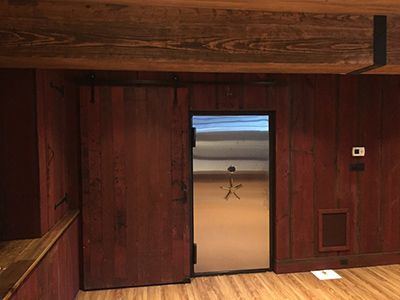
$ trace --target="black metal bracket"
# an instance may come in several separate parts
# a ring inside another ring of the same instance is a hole
[[[371,70],[379,68],[387,64],[387,16],[381,16],[375,15],[373,21],[374,26],[373,37],[373,65],[347,73],[350,75],[356,75],[364,73]]]
[[[95,73],[91,73],[87,78],[78,82],[79,84],[88,85],[88,84],[94,88],[94,85],[99,86],[152,86],[169,87],[173,87],[177,88],[186,87],[189,85],[222,85],[257,86],[273,86],[278,84],[278,81],[276,79],[254,80],[250,81],[244,80],[213,81],[199,80],[190,80],[180,79],[178,75],[174,74],[172,75],[171,79],[164,80],[130,79],[124,80],[96,79]]]
[[[64,97],[65,93],[65,89],[63,85],[59,86],[55,85],[53,81],[50,81],[50,85],[49,83],[50,88],[52,88],[56,90],[60,95]]]
[[[193,127],[191,129],[191,144],[192,148],[195,148],[196,146],[196,129],[197,128]]]
[[[54,209],[56,209],[63,204],[63,203],[68,201],[68,195],[66,192],[63,197],[55,204]]]
[[[197,264],[197,245],[195,242],[192,247],[192,262],[193,264]]]

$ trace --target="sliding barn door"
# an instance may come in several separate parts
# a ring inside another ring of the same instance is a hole
[[[96,289],[166,283],[181,282],[190,277],[189,244],[189,218],[187,192],[188,180],[188,113],[187,90],[181,89],[175,90],[169,87],[86,87],[81,89],[81,117],[83,204],[83,272],[85,289]]]

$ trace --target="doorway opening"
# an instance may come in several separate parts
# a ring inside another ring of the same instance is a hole
[[[197,276],[258,271],[265,271],[271,268],[272,244],[272,221],[271,217],[273,193],[273,143],[274,137],[271,133],[273,116],[269,114],[231,114],[194,114],[191,119],[192,123],[194,139],[192,150],[193,214],[193,233],[194,251],[193,275]]]

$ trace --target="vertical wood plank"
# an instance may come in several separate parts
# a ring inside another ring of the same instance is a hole
[[[275,207],[275,253],[276,259],[289,259],[291,250],[291,227],[290,229],[291,219],[289,197],[290,152],[289,145],[289,130],[290,119],[289,115],[290,109],[290,89],[285,83],[288,78],[287,74],[275,78],[279,81],[279,85],[267,88],[267,97],[270,97],[275,104],[276,113],[275,126],[276,143],[275,150],[276,159],[275,166],[275,184],[276,188]]]
[[[127,247],[130,253],[130,258],[127,263],[127,279],[130,278],[133,283],[139,281],[139,272],[135,271],[139,269],[139,247],[136,242],[142,237],[138,233],[137,226],[144,226],[137,218],[132,217],[130,212],[140,211],[144,216],[144,218],[148,218],[146,210],[140,206],[141,202],[133,201],[138,195],[142,195],[145,190],[145,186],[141,185],[139,181],[147,180],[145,171],[137,180],[135,175],[142,170],[135,164],[137,155],[141,155],[138,143],[145,136],[145,132],[141,130],[140,124],[144,114],[145,101],[142,100],[146,98],[146,91],[144,88],[138,89],[130,88],[124,88],[125,116],[125,126],[126,138],[125,136],[127,150],[129,149],[130,155],[126,155],[126,188],[127,204],[126,208],[127,212],[127,238]]]
[[[72,75],[70,72],[64,72],[65,76],[65,88],[66,122],[66,138],[65,142],[66,160],[66,177],[67,175],[66,184],[66,190],[68,194],[68,207],[72,209],[80,209],[81,185],[81,180],[80,175],[81,171],[80,166],[80,146],[79,101],[79,88],[76,84]]]
[[[222,111],[227,111],[238,110],[243,109],[243,88],[241,85],[233,84],[222,84],[217,86],[217,108]],[[217,74],[217,80],[226,81],[242,82],[242,74]]]
[[[81,99],[82,139],[82,164],[86,170],[83,173],[83,196],[82,201],[83,225],[83,251],[84,257],[83,261],[85,274],[84,278],[85,286],[87,287],[91,286],[93,282],[101,282],[103,285],[103,249],[102,245],[103,241],[102,222],[102,199],[103,199],[101,166],[102,162],[101,157],[101,137],[100,104],[100,89],[96,87],[92,92],[91,88],[81,88]]]
[[[314,95],[313,90],[315,86],[315,76],[311,75],[294,76],[291,81],[292,89],[291,93],[292,97],[291,134],[291,194],[292,242],[292,257],[297,258],[312,257],[314,253],[314,207],[313,198],[314,178],[313,174],[314,164],[314,131],[313,119],[314,111]]]
[[[47,121],[46,106],[45,88],[46,78],[44,72],[36,72],[36,116],[38,145],[37,143],[38,151],[38,157],[39,165],[38,163],[40,198],[40,214],[41,228],[42,232],[46,232],[50,228],[49,211],[48,183],[48,176],[47,163],[48,159],[47,140]]]
[[[318,240],[318,209],[331,209],[337,207],[336,194],[336,170],[337,138],[337,76],[333,75],[316,75],[315,92],[314,117],[314,186],[313,194],[314,202],[314,239]],[[320,255],[318,252],[318,243],[315,243],[315,255]]]
[[[358,253],[359,249],[358,219],[359,189],[357,181],[357,174],[349,170],[352,161],[351,150],[356,142],[358,127],[358,108],[359,86],[359,81],[358,77],[352,76],[339,76],[339,93],[337,134],[338,138],[337,155],[337,180],[336,193],[339,208],[349,208],[350,227],[349,230],[350,250],[343,253],[348,254]]]
[[[120,281],[126,281],[127,273],[126,266],[129,253],[127,251],[127,233],[126,235],[127,220],[126,201],[127,203],[126,192],[126,163],[125,126],[125,109],[123,89],[122,87],[113,87],[111,90],[112,112],[111,118],[112,122],[112,149],[114,161],[113,162],[113,176],[112,181],[115,185],[113,186],[115,210],[112,221],[115,225],[113,228],[113,240],[114,250],[112,254],[114,261],[114,265],[113,272],[115,280],[113,284]]]
[[[245,85],[241,87],[243,95],[242,106],[239,108],[249,111],[271,111],[275,110],[275,103],[271,104],[270,102],[275,100],[272,96],[271,98],[269,91],[274,89],[269,89],[265,86],[257,85]],[[267,77],[266,75],[254,74],[243,74],[243,81],[254,81],[266,79]]]
[[[382,161],[382,168],[380,181],[382,194],[382,209],[381,213],[382,227],[382,251],[387,252],[400,250],[400,183],[400,136],[398,128],[395,124],[399,124],[400,108],[399,94],[400,92],[400,76],[385,76],[382,81],[383,85],[382,110],[382,151],[381,155]]]
[[[189,176],[189,154],[190,148],[188,127],[189,129],[189,106],[188,89],[179,88],[176,92],[176,97],[174,100],[173,107],[171,135],[171,172],[173,224],[172,232],[173,242],[173,261],[175,261],[174,270],[174,277],[177,281],[183,277],[190,278],[190,266],[191,262],[190,255],[190,221],[189,198],[190,189]]]
[[[77,135],[76,129],[78,125],[71,122],[71,115],[77,111],[69,111],[68,107],[72,105],[78,101],[77,97],[73,98],[66,98],[66,81],[64,72],[60,71],[46,70],[36,70],[36,77],[37,126],[38,136],[39,165],[40,183],[42,230],[44,234],[50,228],[64,215],[68,208],[68,203],[64,202],[55,208],[55,206],[70,191],[69,181],[74,177],[76,184],[78,179],[77,161],[72,161],[70,157],[79,141],[70,139],[70,133],[74,131]],[[75,172],[70,172],[73,167]]]
[[[359,110],[359,140],[360,146],[365,146],[367,152],[365,157],[361,161],[365,163],[365,171],[359,173],[360,194],[359,217],[360,253],[367,253],[378,252],[382,249],[380,221],[381,213],[381,170],[382,116],[381,112],[382,104],[381,94],[382,90],[380,77],[376,76],[362,76],[360,79],[360,95],[358,108]]]
[[[99,159],[98,163],[100,184],[99,189],[101,192],[101,198],[97,198],[93,201],[101,201],[96,209],[101,209],[99,223],[101,227],[96,229],[101,234],[101,238],[98,242],[97,247],[102,247],[101,251],[102,255],[101,260],[101,269],[104,274],[111,274],[106,277],[100,274],[97,276],[102,276],[103,283],[105,287],[112,286],[113,282],[108,278],[113,278],[114,270],[114,257],[113,246],[115,242],[114,238],[115,218],[114,169],[114,165],[115,157],[113,149],[114,140],[113,113],[116,109],[114,105],[114,101],[111,97],[111,87],[98,87],[99,96],[98,100],[99,112],[99,129],[98,137],[99,147],[98,151]]]
[[[190,111],[212,111],[217,109],[217,87],[213,84],[202,84],[200,85],[196,84],[194,85],[190,85]],[[216,80],[216,75],[213,73],[202,73],[193,75],[193,80],[208,82],[212,81],[211,82]]]

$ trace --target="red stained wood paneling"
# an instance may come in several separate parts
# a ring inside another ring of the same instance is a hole
[[[81,182],[80,171],[81,173],[80,164],[80,135],[79,112],[79,88],[69,72],[65,72],[65,100],[66,109],[65,113],[66,127],[64,148],[65,152],[64,156],[66,160],[66,168],[65,172],[66,180],[66,191],[68,194],[68,205],[70,209],[80,209]]]
[[[382,207],[381,211],[382,229],[382,251],[395,251],[400,249],[400,186],[399,182],[400,176],[400,136],[397,124],[399,123],[400,109],[400,103],[399,99],[400,89],[400,77],[395,76],[385,77],[382,81],[382,126],[381,130],[382,134],[382,146],[381,151],[382,167],[380,175],[380,179],[382,196],[381,201]]]
[[[275,257],[281,266],[294,265],[293,270],[308,269],[300,260],[308,259],[311,267],[326,262],[335,267],[340,265],[339,258],[353,258],[365,253],[391,251],[390,260],[382,258],[382,262],[396,260],[396,251],[400,251],[399,222],[400,201],[396,184],[400,179],[397,155],[400,142],[396,130],[399,111],[397,96],[400,86],[398,77],[315,75],[286,75],[274,76],[259,74],[192,74],[177,74],[185,80],[242,80],[277,79],[278,84],[272,87],[225,85],[188,85],[187,96],[190,100],[190,111],[237,112],[275,112],[276,146],[275,249]],[[168,138],[161,136],[153,125],[156,121],[175,132],[186,129],[188,117],[178,102],[174,102],[180,116],[153,118],[150,112],[157,115],[160,108],[167,113],[170,108],[163,103],[151,104],[147,101],[132,102],[125,99],[155,99],[160,96],[156,88],[128,89],[122,91],[114,88],[107,94],[116,93],[112,98],[116,99],[124,92],[126,114],[107,114],[108,124],[113,124],[116,136],[119,131],[139,132],[136,136],[118,135],[115,146],[112,141],[102,140],[103,153],[116,152],[124,144],[127,149],[135,149],[125,166],[126,176],[118,176],[129,188],[133,187],[151,199],[158,195],[145,190],[155,185],[155,174],[171,172],[171,178],[182,176],[186,158],[176,147],[168,148],[164,146],[171,142],[175,146],[179,136],[172,135]],[[318,252],[318,209],[337,209],[349,209],[349,251]],[[151,232],[152,226],[147,220],[157,215],[174,223],[189,216],[183,211],[176,213],[175,209],[167,208],[161,212],[151,203],[142,203],[135,206],[129,201],[131,192],[127,189],[127,206],[143,211],[152,210],[153,214],[143,213],[137,222],[126,220],[127,235],[143,238]],[[101,155],[96,151],[101,135],[107,135],[99,120],[92,116],[92,132],[97,132],[92,139],[92,167],[82,173],[92,172],[92,194],[101,186],[98,180],[107,169],[117,173],[124,166],[111,164],[101,172],[97,165]],[[155,149],[164,148],[164,155],[172,155],[172,165],[167,166],[164,161],[155,158],[146,165],[138,160],[134,160],[134,155],[145,156],[149,149]],[[181,236],[190,239],[182,226],[171,234],[167,233],[156,243],[168,243]],[[177,180],[172,179],[170,185],[160,185],[164,189],[169,186],[173,189],[169,197],[180,199],[183,195]],[[171,73],[138,73],[138,79],[170,79]],[[351,148],[358,145],[367,147],[366,158],[351,158]],[[350,163],[365,162],[365,172],[350,172]],[[173,252],[188,256],[190,248],[181,248],[178,238]],[[94,261],[103,259],[104,254],[89,253]],[[150,248],[150,242],[133,250],[140,252]],[[125,254],[116,250],[121,260],[112,265],[123,264]],[[372,260],[361,258],[356,265],[367,265]],[[133,78],[134,73],[118,74],[118,78]],[[126,238],[127,250],[134,247],[134,241]],[[146,132],[159,140],[153,144],[147,138]],[[113,195],[120,189],[114,183],[114,188],[105,194]],[[137,262],[132,264],[131,268],[143,267],[145,263]],[[105,237],[97,232],[94,244]],[[188,265],[175,265],[173,271],[184,268]],[[147,146],[139,147],[136,141],[144,141]],[[155,270],[156,266],[149,262],[150,273]],[[121,212],[120,218],[122,225],[125,217]],[[90,98],[90,89],[88,89],[85,96]],[[376,265],[378,258],[374,257],[372,262]],[[129,165],[138,165],[134,171]],[[99,212],[105,219],[109,215]],[[102,219],[92,221],[100,224]],[[118,130],[124,123],[124,129]]]
[[[115,278],[123,278],[127,276],[126,266],[130,253],[127,252],[127,213],[126,206],[127,208],[126,173],[126,163],[125,158],[128,153],[129,156],[129,150],[126,146],[124,133],[125,131],[125,119],[131,116],[124,114],[124,95],[123,88],[117,87],[111,90],[111,94],[105,102],[110,99],[112,101],[111,120],[112,124],[106,124],[104,127],[112,128],[110,135],[112,143],[109,150],[111,150],[115,158],[112,162],[111,170],[108,170],[111,176],[114,175],[111,179],[114,183],[113,190],[113,196],[115,200],[113,204],[114,208],[109,212],[113,218],[109,221],[117,223],[114,228],[110,227],[109,230],[114,230],[115,236],[114,241],[110,241],[115,245],[111,255],[116,259],[113,268],[109,271],[115,274]],[[116,213],[114,216],[110,213],[114,210]]]
[[[292,258],[311,257],[314,255],[314,245],[315,241],[314,230],[315,223],[314,204],[314,120],[314,98],[315,76],[310,75],[308,76],[294,76],[290,82],[292,90],[291,95],[290,134],[290,166],[291,178],[289,184],[291,212]]]
[[[66,77],[64,72],[60,71],[30,70],[5,70],[0,72],[1,78],[0,82],[2,93],[0,119],[1,140],[0,153],[0,171],[1,179],[0,192],[2,196],[0,215],[1,213],[0,239],[13,239],[39,237],[45,233],[65,214],[69,205],[65,202],[55,209],[55,205],[68,193],[68,199],[74,201],[74,207],[78,207],[79,197],[79,175],[78,146],[79,141],[77,108],[78,96],[72,92],[77,88],[69,82],[69,95],[65,94]]]
[[[330,76],[316,76],[315,88],[314,117],[314,154],[314,172],[313,176],[314,184],[313,194],[314,204],[314,220],[317,220],[319,210],[328,208],[332,209],[337,207],[336,181],[337,167],[337,144],[338,140],[337,129],[337,107],[338,89],[337,84],[338,80],[337,76],[332,75]],[[314,226],[314,238],[317,238],[318,226]],[[315,243],[314,255],[318,255],[317,243]]]
[[[364,76],[359,80],[360,90],[358,105],[359,117],[357,145],[353,146],[366,146],[366,156],[361,159],[354,158],[353,161],[360,161],[365,163],[365,171],[358,174],[359,193],[360,199],[358,210],[359,215],[358,224],[358,230],[360,246],[360,253],[369,253],[381,251],[382,247],[381,222],[381,203],[382,199],[381,170],[382,123],[382,90],[381,83],[382,77],[374,77]]]
[[[338,114],[337,131],[338,142],[337,149],[337,164],[336,195],[339,208],[348,208],[350,221],[349,227],[350,249],[346,254],[358,253],[359,249],[358,232],[358,209],[359,197],[357,179],[357,173],[349,171],[349,169],[352,162],[351,149],[356,141],[358,124],[357,116],[358,114],[358,103],[357,103],[359,88],[358,82],[359,78],[355,76],[347,77],[341,76],[339,80]]]
[[[289,196],[290,162],[290,151],[289,146],[290,130],[290,91],[285,83],[287,77],[282,76],[276,78],[281,84],[267,89],[270,91],[269,96],[275,99],[276,104],[275,137],[276,135],[275,157],[276,161],[275,166],[275,187],[276,191],[275,202],[275,247],[276,251],[275,255],[276,259],[284,259],[290,257],[291,247],[291,220]]]
[[[190,226],[189,195],[190,191],[189,174],[189,169],[187,163],[189,159],[189,153],[188,140],[189,118],[182,118],[182,116],[188,115],[189,104],[188,99],[188,89],[178,89],[176,98],[173,103],[172,112],[173,110],[171,124],[171,174],[172,196],[173,201],[172,210],[172,236],[173,244],[172,249],[173,261],[183,261],[183,264],[174,264],[173,274],[179,274],[183,273],[186,278],[190,277],[190,265],[191,261],[190,254],[191,243],[187,242],[182,244],[182,241],[190,241],[190,234],[191,230]]]
[[[178,89],[176,94],[173,88],[150,88],[95,87],[93,98],[91,88],[81,88],[81,105],[83,181],[83,204],[84,286],[87,289],[175,282],[184,281],[189,275],[189,223],[187,191],[188,183],[187,161],[188,153],[188,106],[187,91]]]
[[[200,85],[190,85],[190,109],[193,111],[209,111],[217,109],[217,86],[213,84],[204,84]],[[195,74],[191,76],[192,80],[196,79],[197,80],[207,82],[212,82],[216,80],[216,74],[212,73],[204,73],[202,74]]]
[[[216,101],[216,106],[218,110],[225,111],[230,111],[239,110],[243,109],[243,87],[239,85],[227,84],[220,84],[216,86],[217,90]],[[225,81],[240,82],[243,80],[243,76],[240,74],[217,74],[216,81]]]
[[[92,90],[88,89],[81,89],[81,123],[82,137],[81,141],[82,145],[82,181],[83,193],[82,197],[83,231],[83,256],[84,280],[90,279],[96,281],[101,281],[103,272],[103,254],[104,250],[102,246],[103,235],[102,230],[102,197],[101,164],[101,149],[100,116],[100,88],[96,88]]]
[[[79,229],[78,222],[76,219],[62,236],[44,257],[38,265],[25,280],[22,284],[13,294],[10,299],[15,300],[32,300],[39,299],[46,300],[61,299],[70,300],[74,299],[79,289]]]
[[[1,103],[0,116],[0,228],[0,238],[5,240],[12,239],[37,237],[41,235],[39,195],[38,152],[37,145],[36,122],[35,72],[32,70],[0,70],[0,99]]]
[[[64,203],[55,209],[55,205],[68,193],[68,189],[67,185],[69,172],[68,171],[69,165],[73,166],[75,164],[68,164],[67,143],[67,132],[75,128],[76,124],[67,124],[67,107],[77,101],[77,99],[71,99],[67,100],[65,96],[65,86],[64,73],[57,71],[43,71],[41,70],[36,72],[37,96],[37,121],[38,143],[40,162],[39,170],[40,176],[41,211],[42,229],[44,233],[55,224],[64,214],[68,208],[67,203]],[[75,173],[75,178],[79,175]]]

